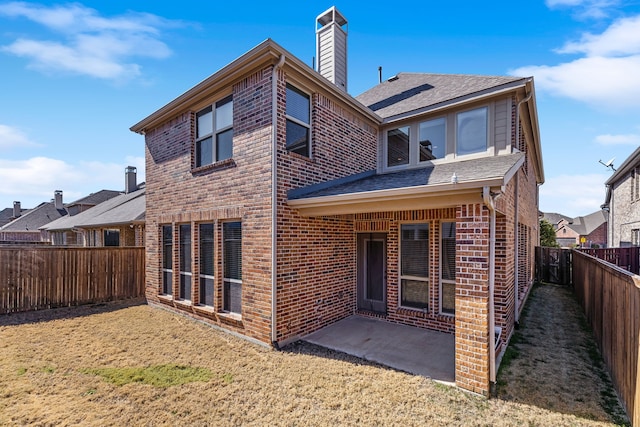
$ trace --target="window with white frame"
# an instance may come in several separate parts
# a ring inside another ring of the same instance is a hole
[[[483,152],[487,150],[488,142],[488,107],[482,107],[472,110],[461,112],[456,115],[456,155],[462,155]]]
[[[191,249],[191,224],[179,224],[179,273],[180,279],[179,294],[179,298],[184,300],[191,301],[191,280],[192,276],[191,265],[192,254]]]
[[[409,307],[421,309],[428,309],[429,303],[429,225],[425,223],[421,224],[402,224],[400,234],[400,305],[404,307]]]
[[[444,314],[455,314],[455,295],[456,273],[456,222],[441,222],[441,249],[440,253],[441,269],[441,283],[440,298],[441,312]]]
[[[298,89],[288,84],[286,87],[286,146],[287,150],[307,157],[311,157],[310,137],[311,109],[310,96]]]
[[[631,232],[631,242],[632,246],[640,246],[640,229],[632,229]]]
[[[200,266],[199,270],[200,276],[200,290],[199,301],[201,305],[213,306],[214,284],[214,267],[215,263],[214,252],[214,223],[203,223],[199,225],[199,260]]]
[[[222,226],[223,252],[223,310],[232,313],[241,314],[242,310],[242,227],[241,222],[224,222]]]
[[[200,167],[231,158],[233,154],[233,103],[232,94],[223,99],[203,109],[196,113],[195,167]]]
[[[173,227],[170,225],[163,225],[162,228],[162,294],[169,295],[173,295],[172,283],[173,263]]]

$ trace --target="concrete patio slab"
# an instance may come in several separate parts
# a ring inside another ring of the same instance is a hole
[[[382,320],[368,318],[355,315],[332,324],[303,338],[307,342],[352,355],[412,374],[421,375],[443,383],[455,384],[455,335],[387,322]]]

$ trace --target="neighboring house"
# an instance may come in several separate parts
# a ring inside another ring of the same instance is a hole
[[[455,373],[458,386],[487,395],[497,367],[533,281],[534,248],[538,241],[538,186],[544,181],[533,79],[527,78],[401,73],[355,98],[347,93],[345,20],[334,7],[318,17],[318,73],[269,38],[131,128],[145,137],[147,193],[146,275],[148,303],[158,304],[276,347],[287,344],[341,319],[355,314],[455,334]]]
[[[63,230],[57,230],[54,232],[49,231],[49,225],[57,223],[66,222],[72,223],[75,216],[95,206],[120,194],[120,192],[109,190],[102,190],[85,197],[64,206],[69,214],[65,216],[40,227],[40,230],[44,231],[44,238],[53,245],[82,245],[82,234],[73,227]]]
[[[545,219],[553,226],[554,230],[558,230],[560,222],[564,220],[564,221],[569,222],[573,220],[572,218],[558,213],[544,213],[543,211],[542,215],[543,219]]]
[[[19,217],[29,209],[22,209],[20,201],[14,201],[13,208],[6,208],[0,211],[0,228],[10,222]]]
[[[46,233],[39,230],[42,226],[51,222],[68,214],[63,202],[63,192],[57,189],[54,193],[54,199],[50,202],[45,202],[26,212],[0,228],[0,241],[14,242],[35,242],[46,241]]]
[[[76,245],[97,247],[108,246],[144,246],[145,205],[146,207],[144,184],[136,185],[136,169],[128,166],[125,180],[126,184],[125,191],[98,204],[90,209],[73,216],[62,218],[43,227],[50,235],[54,245]],[[64,240],[70,233],[77,234],[78,238],[72,242]]]
[[[557,223],[556,238],[557,243],[562,247],[582,247],[587,248],[598,247],[602,248],[607,247],[607,219],[605,213],[600,210],[586,216],[581,216],[570,219],[562,219]]]
[[[603,210],[608,213],[608,239],[610,247],[640,246],[640,146],[625,160],[605,183],[607,190],[605,203],[601,206]]]

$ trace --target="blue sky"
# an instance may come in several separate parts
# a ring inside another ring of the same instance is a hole
[[[246,1],[242,2],[131,2],[95,1],[68,3],[0,2],[0,209],[21,201],[24,208],[52,199],[54,190],[63,190],[65,203],[102,189],[124,189],[124,169],[128,164],[138,167],[139,180],[144,180],[144,138],[129,131],[129,127],[269,37],[310,65],[315,51],[315,17],[334,4],[349,20],[349,92],[355,96],[378,83],[378,66],[382,66],[384,79],[402,71],[467,74],[535,76],[546,182],[541,188],[540,209],[576,217],[596,211],[605,199],[604,183],[612,172],[599,163],[615,157],[615,168],[640,144],[640,0],[546,0],[515,3],[511,1],[475,2],[431,2],[410,0],[382,7],[363,7],[361,2]]]

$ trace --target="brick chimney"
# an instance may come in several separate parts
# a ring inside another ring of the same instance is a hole
[[[54,193],[54,207],[58,210],[62,210],[64,209],[63,200],[63,191],[61,190],[56,190]]]
[[[321,14],[316,19],[316,45],[317,71],[323,76],[329,80],[342,90],[347,92],[347,21],[341,13],[334,6]]]
[[[21,202],[19,201],[14,201],[13,204],[13,218],[17,218],[21,216]]]
[[[138,189],[137,182],[137,168],[131,166],[127,166],[125,170],[125,193],[127,194],[137,190]]]

